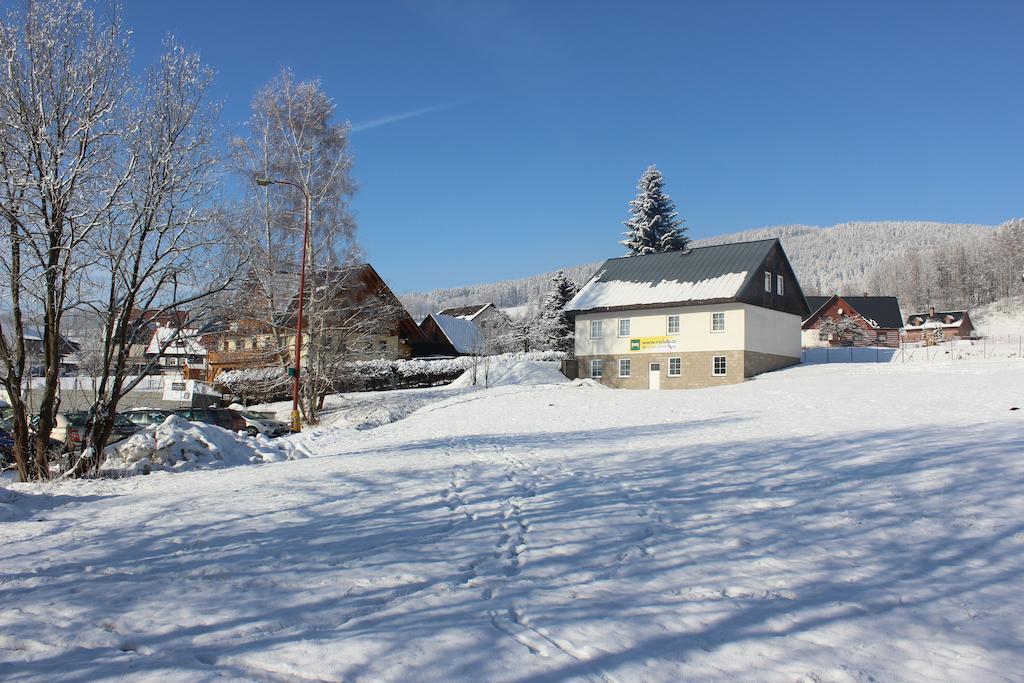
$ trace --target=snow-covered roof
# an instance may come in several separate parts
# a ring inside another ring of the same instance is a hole
[[[447,308],[440,311],[440,314],[460,318],[467,320],[473,320],[482,313],[489,307],[494,304],[489,303],[481,304]]]
[[[737,297],[751,275],[759,269],[777,240],[768,240],[708,246],[681,251],[619,258],[606,261],[594,276],[564,308],[568,311],[582,311],[607,308],[674,304],[729,300]]]
[[[966,311],[942,311],[933,313],[930,311],[926,313],[914,314],[908,316],[905,328],[909,330],[936,329],[940,328],[947,329],[959,328],[962,324],[967,313]]]
[[[147,354],[171,354],[206,355],[207,351],[199,342],[199,331],[194,329],[185,329],[179,330],[169,327],[158,327],[154,332],[146,351]]]
[[[665,304],[715,299],[726,299],[735,297],[747,276],[747,270],[698,281],[662,280],[656,283],[628,282],[615,281],[607,282],[592,280],[567,305],[566,310],[584,310],[608,307],[636,305]]]
[[[472,353],[481,349],[485,339],[475,324],[468,320],[442,314],[431,314],[438,327],[458,353]]]

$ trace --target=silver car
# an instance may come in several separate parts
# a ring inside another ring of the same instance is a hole
[[[250,436],[256,436],[258,433],[268,437],[275,437],[284,435],[290,433],[291,429],[289,424],[285,422],[273,419],[264,414],[251,411],[241,410],[237,412],[246,420],[246,430]]]

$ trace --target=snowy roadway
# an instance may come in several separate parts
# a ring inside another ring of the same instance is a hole
[[[0,493],[0,619],[0,680],[512,681],[763,680],[795,681],[1020,680],[1024,655],[1024,409],[1024,362],[1009,362],[799,367],[733,387],[687,392],[630,392],[564,384],[443,393],[403,421],[364,431],[335,428],[298,437],[316,457],[292,462],[49,486],[42,492]]]

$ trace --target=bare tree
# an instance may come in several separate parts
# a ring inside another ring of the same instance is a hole
[[[393,335],[405,312],[399,301],[388,291],[375,290],[367,280],[365,266],[355,266],[316,274],[308,289],[308,299],[315,314],[310,317],[307,333],[310,343],[303,355],[300,389],[301,407],[305,420],[314,423],[327,395],[333,391],[339,391],[352,384],[352,361],[380,355],[380,349],[375,345],[386,342],[385,337]]]
[[[247,215],[254,236],[248,282],[249,298],[243,310],[245,317],[262,322],[273,339],[273,354],[285,368],[294,365],[292,338],[295,331],[280,323],[291,319],[303,240],[308,239],[305,270],[312,275],[343,271],[357,262],[359,254],[355,241],[355,225],[348,206],[356,185],[351,177],[352,159],[348,145],[349,125],[335,122],[336,107],[317,81],[297,82],[287,69],[257,94],[252,103],[248,137],[234,140],[233,152],[241,175],[250,181],[263,178],[291,183],[258,187],[252,182]],[[315,368],[339,353],[336,303],[326,294],[335,292],[333,285],[318,293],[312,292],[305,306],[304,363],[316,372]],[[304,380],[302,405],[307,421],[314,420],[317,401],[311,399],[321,393],[319,379]],[[304,235],[304,193],[310,197],[311,234]]]
[[[837,317],[824,317],[818,325],[819,336],[822,341],[831,341],[836,340],[842,343],[847,342],[854,345],[864,340],[867,336],[865,328],[870,326],[860,315],[852,316],[844,314]]]
[[[0,332],[0,355],[5,374],[3,382],[12,398],[16,459],[21,479],[48,478],[47,447],[57,410],[61,348],[60,325],[65,312],[78,305],[79,284],[86,269],[82,245],[105,226],[111,207],[128,180],[118,172],[116,161],[117,111],[128,72],[128,49],[117,16],[102,21],[80,0],[49,0],[45,2],[29,2],[10,10],[0,21],[0,162],[4,175],[2,205],[6,226],[3,248],[3,271],[10,294],[11,327]],[[44,379],[33,454],[28,451],[27,408],[17,393],[24,383],[24,320],[33,315],[41,321]]]
[[[208,327],[209,300],[234,282],[242,252],[234,247],[227,219],[218,208],[214,192],[220,166],[215,137],[218,108],[210,103],[207,93],[214,74],[197,56],[168,38],[164,55],[144,78],[126,110],[121,159],[128,182],[108,214],[109,228],[96,233],[90,244],[95,257],[91,291],[98,295],[93,304],[102,321],[102,358],[95,399],[86,428],[87,445],[73,472],[79,475],[95,472],[114,425],[118,402],[141,381],[156,359],[140,372],[130,356],[133,345],[148,331],[153,315],[174,321],[172,333],[159,338],[158,356],[186,336],[197,337]]]

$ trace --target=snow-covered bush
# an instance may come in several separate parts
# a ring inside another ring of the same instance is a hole
[[[101,471],[110,474],[146,474],[154,470],[179,471],[197,469],[204,469],[306,458],[304,454],[294,449],[287,440],[272,441],[262,436],[251,437],[230,431],[214,425],[191,422],[172,414],[161,424],[152,426],[122,441],[107,447]]]
[[[339,379],[335,390],[339,392],[437,386],[451,383],[466,371],[481,364],[481,359],[472,355],[452,358],[434,359],[376,359],[346,363],[339,373]],[[241,404],[267,403],[287,399],[290,395],[291,380],[281,367],[232,370],[221,373],[214,383],[215,388],[228,395],[238,397]],[[543,361],[560,361],[568,355],[554,350],[510,353],[487,357],[488,363],[520,360]]]
[[[258,368],[246,368],[227,371],[220,373],[216,378],[213,384],[215,389],[227,395],[238,396],[243,404],[268,402],[285,399],[291,395],[291,381],[285,369],[279,366]]]
[[[459,377],[467,370],[480,365],[480,359],[472,356],[441,359],[412,359],[388,360],[382,359],[352,362],[349,366],[346,375],[352,378],[354,385],[348,389],[376,389],[433,386],[449,384]],[[550,361],[559,361],[566,357],[565,353],[553,351],[511,353],[488,357],[488,362],[506,363],[517,360]]]

